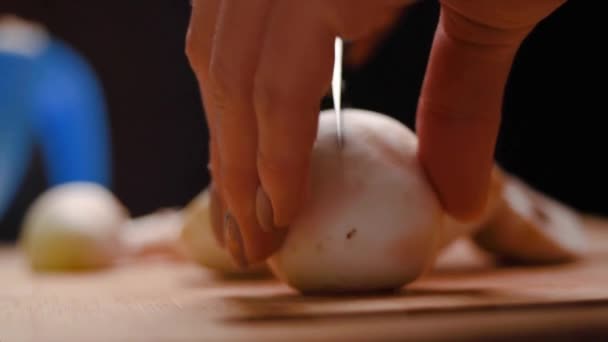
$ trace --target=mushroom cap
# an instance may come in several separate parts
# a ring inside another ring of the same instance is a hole
[[[35,270],[66,270],[91,269],[110,265],[121,252],[119,237],[120,228],[129,218],[128,211],[109,190],[98,184],[86,182],[71,182],[56,186],[46,191],[37,198],[28,210],[25,217],[20,240],[20,244],[27,257],[30,264]]]
[[[444,216],[438,198],[427,180],[417,157],[417,138],[413,132],[397,120],[375,112],[351,109],[344,111],[344,143],[342,148],[338,147],[334,111],[321,111],[317,138],[313,148],[310,179],[310,195],[295,221],[288,228],[288,234],[280,250],[269,259],[269,265],[277,277],[302,292],[353,292],[397,289],[419,277],[430,265],[436,254]]]

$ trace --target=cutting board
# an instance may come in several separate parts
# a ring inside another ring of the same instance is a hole
[[[98,272],[74,274],[37,274],[30,272],[18,250],[10,246],[0,249],[0,341],[248,341],[301,340],[305,341],[400,340],[460,340],[515,339],[519,337],[547,337],[597,336],[608,333],[608,220],[588,219],[587,228],[591,244],[588,258],[579,262],[557,266],[521,267],[498,264],[464,240],[454,244],[441,256],[435,270],[414,283],[397,292],[341,297],[303,296],[272,278],[226,279],[195,265],[160,259],[126,263],[114,268]]]

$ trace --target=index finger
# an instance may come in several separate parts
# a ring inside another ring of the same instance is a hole
[[[210,96],[207,96],[208,92],[209,68],[213,39],[221,0],[193,0],[190,20],[186,38],[186,54],[197,79],[205,114],[209,137],[209,163],[208,168],[210,172],[212,181],[210,187],[214,217],[212,225],[215,235],[219,243],[223,246],[222,221],[217,219],[218,215],[222,217],[225,205],[220,192],[222,188],[219,157],[217,145],[216,119],[217,109]]]
[[[504,89],[514,57],[521,42],[527,33],[520,30],[504,30],[494,29],[471,21],[442,5],[440,18],[418,107],[417,132],[419,139],[419,157],[446,211],[457,219],[470,220],[480,215],[486,204],[492,168],[494,164],[494,150],[499,129]]]
[[[273,4],[271,0],[257,1],[222,0],[210,63],[210,93],[218,108],[217,120],[218,148],[222,179],[222,193],[229,212],[224,223],[224,230],[226,245],[236,261],[243,265],[263,260],[278,248],[282,239],[283,232],[261,230],[257,219],[255,202],[259,182],[256,163],[257,149],[257,126],[253,103],[253,81],[266,28],[267,16]]]

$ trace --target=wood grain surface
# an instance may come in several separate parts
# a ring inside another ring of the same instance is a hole
[[[608,222],[589,218],[588,231],[591,244],[588,258],[580,262],[560,266],[524,267],[498,265],[464,241],[459,241],[443,254],[434,271],[397,293],[383,293],[361,296],[328,297],[302,296],[271,278],[245,279],[224,279],[194,265],[163,260],[128,263],[101,272],[74,274],[37,274],[30,272],[18,250],[10,246],[0,249],[0,342],[18,341],[295,341],[410,340],[514,340],[522,337],[562,339],[598,338],[608,333]]]

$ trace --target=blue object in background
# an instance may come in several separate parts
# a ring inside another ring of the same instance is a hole
[[[111,181],[111,156],[109,132],[105,103],[101,87],[94,72],[83,57],[63,42],[45,35],[44,47],[35,54],[25,54],[0,48],[0,220],[14,197],[32,157],[33,145],[39,146],[43,156],[48,185],[53,186],[72,181],[85,181],[94,182],[109,188]],[[18,38],[24,39],[28,36],[17,34]],[[0,39],[8,37],[0,34]],[[24,23],[18,22],[22,29]],[[40,34],[34,38],[39,40]]]
[[[32,137],[28,120],[26,103],[24,99],[28,91],[29,75],[32,69],[32,61],[21,55],[0,52],[0,174],[0,219],[20,185],[31,155],[32,143]]]
[[[43,153],[48,181],[51,186],[66,182],[79,180],[95,182],[107,186],[110,182],[110,166],[109,135],[107,126],[105,104],[101,90],[93,72],[82,58],[68,46],[55,39],[34,63],[35,76],[32,83],[29,97],[31,104],[30,120]]]

